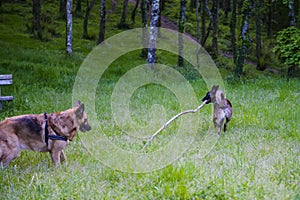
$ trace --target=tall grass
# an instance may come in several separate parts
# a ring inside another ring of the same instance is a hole
[[[300,83],[298,79],[286,80],[262,75],[252,70],[256,77],[237,83],[226,83],[226,94],[233,104],[233,118],[226,133],[222,134],[214,148],[206,150],[210,153],[203,156],[202,151],[204,138],[208,135],[218,137],[215,132],[206,133],[208,126],[212,124],[211,117],[212,113],[211,105],[204,107],[198,114],[201,120],[201,125],[198,129],[196,139],[187,152],[178,160],[164,168],[150,173],[138,174],[126,173],[110,168],[91,156],[81,140],[89,133],[79,133],[75,141],[71,142],[66,150],[68,162],[57,168],[53,168],[49,154],[25,151],[6,168],[0,170],[0,199],[39,199],[43,198],[56,199],[300,199],[300,192],[300,124]],[[56,112],[71,107],[72,89],[78,68],[88,52],[93,46],[95,42],[79,39],[73,56],[66,56],[62,45],[63,37],[41,43],[24,32],[16,32],[15,29],[24,30],[19,13],[25,11],[16,4],[10,10],[1,13],[0,28],[0,74],[12,72],[14,82],[12,86],[2,87],[2,94],[12,94],[16,98],[11,102],[5,102],[0,113],[0,119],[11,116],[28,113]],[[109,139],[117,145],[127,150],[139,150],[143,144],[139,141],[129,142],[112,119],[110,97],[118,78],[129,69],[144,62],[139,57],[139,51],[121,57],[112,64],[99,83],[96,95],[96,109],[99,120]],[[170,90],[158,85],[146,85],[134,92],[130,104],[133,119],[144,126],[151,117],[149,111],[153,104],[162,104],[166,111],[166,120],[180,111],[180,105]],[[199,100],[206,92],[204,81],[189,70],[179,69],[190,81]],[[177,122],[157,137],[150,148],[166,145],[176,137]],[[160,59],[162,63],[176,60],[170,54]],[[8,9],[9,4],[4,3],[4,8]],[[111,21],[118,21],[116,17]]]

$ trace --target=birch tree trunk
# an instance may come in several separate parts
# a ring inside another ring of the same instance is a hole
[[[101,6],[100,11],[100,28],[99,33],[98,44],[99,44],[104,41],[105,35],[106,19],[106,0],[100,0],[101,5],[99,6]]]
[[[152,0],[151,13],[150,29],[149,40],[148,56],[147,61],[148,65],[152,68],[150,69],[154,69],[154,65],[156,62],[156,44],[158,28],[157,28],[159,17],[159,11],[160,13],[159,6],[159,0]]]
[[[239,54],[237,58],[237,62],[235,67],[234,74],[236,78],[240,78],[243,72],[243,68],[246,50],[247,46],[246,46],[249,42],[249,40],[247,34],[249,28],[250,14],[252,7],[249,1],[250,0],[246,0],[244,1],[243,10],[243,24],[241,28],[241,46],[239,52]]]
[[[90,14],[91,11],[95,3],[95,0],[92,0],[90,4],[89,4],[88,0],[86,2],[86,10],[83,26],[83,31],[82,38],[88,39],[89,38],[88,33],[88,22]]]
[[[289,0],[289,6],[288,4],[289,10],[289,16],[290,22],[290,26],[295,26],[295,20],[294,5],[294,0]]]
[[[66,7],[66,50],[67,54],[72,54],[72,0],[67,0]]]
[[[184,28],[184,24],[186,8],[186,0],[181,0],[180,3],[180,13],[178,29],[179,34],[178,35],[178,66],[182,67],[184,62],[183,57],[183,53],[184,55],[183,48],[184,50],[183,41],[183,36]],[[181,32],[182,34],[180,34]]]

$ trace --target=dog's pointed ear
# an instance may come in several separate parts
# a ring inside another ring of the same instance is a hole
[[[213,85],[213,86],[210,92],[212,96],[213,95],[214,95],[218,89],[220,87],[217,85]]]
[[[78,100],[73,107],[79,107],[81,105],[81,101],[79,100]]]
[[[76,117],[80,119],[83,118],[84,112],[84,104],[80,104],[78,108],[76,108],[75,113]]]
[[[217,91],[219,89],[219,85],[213,85],[212,89],[213,91]]]

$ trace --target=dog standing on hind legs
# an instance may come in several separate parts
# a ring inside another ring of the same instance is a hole
[[[207,92],[206,96],[201,100],[204,101],[206,100],[206,104],[213,103],[214,105],[214,109],[213,120],[214,124],[218,129],[218,135],[220,135],[222,130],[223,123],[224,123],[224,129],[223,127],[224,132],[226,131],[227,127],[232,115],[232,105],[230,101],[226,98],[225,99],[224,94],[222,90],[219,90],[219,86],[216,86],[214,85],[211,90],[212,91]],[[225,123],[224,122],[224,120],[226,120]]]

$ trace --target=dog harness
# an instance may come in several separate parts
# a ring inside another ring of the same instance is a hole
[[[49,139],[54,140],[59,140],[66,141],[68,140],[67,137],[63,136],[60,136],[52,127],[52,130],[57,134],[55,135],[49,135],[48,126],[48,119],[47,114],[48,113],[44,112],[45,122],[46,120],[45,125],[45,142],[48,147],[48,141]]]

